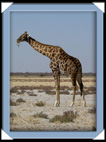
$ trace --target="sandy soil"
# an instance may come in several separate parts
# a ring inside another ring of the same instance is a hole
[[[76,95],[75,101],[75,105],[71,108],[70,105],[72,99],[72,95],[61,94],[60,99],[61,97],[61,102],[60,107],[54,107],[55,97],[57,96],[53,95],[47,94],[43,91],[39,92],[39,90],[38,89],[34,89],[32,90],[25,90],[25,92],[19,94],[15,93],[11,93],[10,98],[16,104],[10,106],[10,130],[13,131],[95,131],[96,129],[96,110],[95,112],[96,104],[96,94],[91,94],[85,95],[86,103],[86,107],[82,107],[82,99],[80,95]],[[65,122],[61,123],[60,121],[52,122],[50,122],[50,118],[51,119],[57,115],[63,115],[63,113],[69,111],[77,112],[77,117],[71,122]],[[50,86],[54,86],[54,82],[32,82],[34,81],[28,82],[22,82],[16,81],[16,82],[11,80],[10,84],[10,88],[14,87],[15,86],[22,86],[22,85],[26,86],[31,86],[35,85],[35,86],[39,85]],[[90,80],[88,82],[84,82],[84,86],[90,86],[95,87],[97,82],[93,81],[92,83],[91,78],[86,78]],[[34,115],[39,114],[39,113],[46,114],[47,118],[34,117]],[[61,85],[66,85],[71,86],[71,82],[63,82],[65,81],[61,82]],[[37,106],[36,103],[42,101],[44,104],[44,106]],[[69,90],[70,94],[72,94],[72,90]],[[22,101],[16,101],[20,99],[20,97]],[[21,92],[21,90],[18,91]],[[33,95],[28,95],[31,94]]]

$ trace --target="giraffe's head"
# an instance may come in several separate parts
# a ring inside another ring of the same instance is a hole
[[[19,43],[24,41],[28,41],[29,39],[29,34],[26,33],[28,32],[23,32],[25,33],[21,35],[17,40],[17,43],[19,47]]]

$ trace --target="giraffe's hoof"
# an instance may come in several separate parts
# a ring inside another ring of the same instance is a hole
[[[73,102],[69,105],[72,107],[73,107],[74,103]]]
[[[86,107],[86,103],[83,103],[83,107]]]
[[[55,102],[54,106],[57,107],[61,106],[60,105],[60,103],[56,101]]]

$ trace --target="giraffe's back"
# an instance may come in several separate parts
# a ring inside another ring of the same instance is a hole
[[[55,51],[58,51],[54,53],[51,59],[50,68],[53,70],[57,70],[57,69],[59,70],[61,74],[66,74],[70,75],[72,74],[76,74],[81,71],[82,71],[81,67],[82,69],[80,61],[78,59],[67,54],[61,47],[57,46],[53,48],[56,48]]]

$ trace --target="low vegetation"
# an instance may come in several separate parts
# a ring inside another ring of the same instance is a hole
[[[34,114],[33,117],[36,118],[41,118],[48,119],[48,118],[47,114],[45,114],[41,112],[40,113]]]
[[[96,114],[96,107],[92,108],[94,109],[88,109],[88,112],[91,113]]]
[[[16,100],[16,102],[20,103],[27,102],[21,98],[20,98]]]
[[[17,76],[10,76],[10,130],[13,131],[83,131],[96,131],[96,98],[97,100],[95,93],[96,95],[96,76],[83,76],[82,81],[83,79],[84,89],[85,95],[87,107],[82,107],[83,101],[80,97],[80,89],[78,85],[78,90],[76,90],[76,96],[75,103],[74,107],[69,107],[70,102],[72,102],[72,97],[73,91],[71,79],[68,77],[61,76],[60,81],[61,79],[60,88],[60,94],[61,104],[58,108],[53,106],[54,102],[56,98],[56,91],[55,84],[53,76],[48,76],[48,73],[46,76],[39,74],[39,76],[32,74],[26,73],[26,75],[24,74]]]
[[[16,117],[16,114],[12,112],[10,113],[10,117]]]
[[[10,94],[15,93],[20,94],[24,94],[26,90],[38,90],[38,92],[45,92],[47,94],[51,95],[55,95],[56,94],[55,89],[55,87],[49,86],[45,86],[41,85],[39,86],[16,86],[10,89]],[[85,95],[92,94],[96,94],[96,87],[84,87]],[[70,94],[69,91],[70,90],[72,90],[72,87],[65,86],[61,86],[60,89],[60,94],[68,94],[66,95]],[[29,96],[38,96],[32,92],[33,93],[29,92]],[[78,94],[79,95],[80,94],[80,90],[79,90],[77,91],[76,92],[76,96]]]
[[[15,102],[11,100],[10,101],[10,106],[16,106],[19,105]]]
[[[10,93],[17,93],[18,91],[18,87],[14,86],[16,87],[12,87],[10,90]]]
[[[29,93],[29,96],[37,96],[37,94],[31,93]]]
[[[13,73],[15,72],[11,72],[10,75],[13,76],[26,76],[24,77],[31,76],[44,77],[48,76],[46,77],[51,77],[52,76],[52,72],[33,72],[35,73],[31,72],[24,72],[26,73],[18,72]],[[94,73],[88,72],[90,73],[83,73],[83,76],[96,76],[96,74]],[[60,75],[66,77],[68,75]]]
[[[45,105],[45,103],[41,101],[39,102],[38,102],[34,105],[41,107]]]
[[[53,123],[58,121],[59,122],[64,123],[73,122],[74,119],[77,118],[78,114],[79,113],[71,111],[67,111],[62,114],[64,115],[57,115],[51,119],[50,118],[50,122],[52,122]]]

